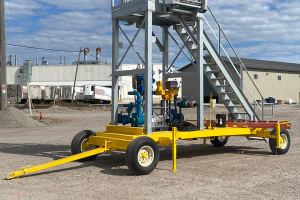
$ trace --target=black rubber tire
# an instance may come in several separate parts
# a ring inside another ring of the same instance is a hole
[[[216,147],[222,147],[227,143],[228,139],[228,137],[224,137],[226,138],[222,141],[219,140],[218,137],[217,138],[216,136],[214,140],[210,140],[211,144],[212,144]]]
[[[290,143],[291,141],[289,132],[285,129],[281,129],[280,134],[281,135],[285,135],[287,139],[287,144],[285,148],[284,149],[280,148],[276,148],[277,144],[277,139],[273,138],[270,138],[269,141],[269,146],[273,154],[277,155],[281,155],[286,153],[288,152],[290,147]],[[271,135],[276,135],[276,129],[273,129],[271,133]]]
[[[82,131],[81,131],[75,135],[71,143],[71,151],[73,155],[77,154],[82,153],[81,145],[84,139],[88,138],[88,137],[93,135],[94,137],[96,134],[96,133],[90,130],[84,130]],[[90,161],[95,159],[98,155],[98,154],[91,156],[84,158],[83,158],[77,161]]]
[[[130,143],[126,151],[126,155],[125,157],[126,163],[129,169],[134,173],[140,175],[146,175],[151,173],[156,167],[159,161],[160,154],[158,146],[154,140],[148,137],[146,137],[142,136],[135,139]],[[147,146],[151,147],[154,153],[154,158],[151,164],[150,165],[145,167],[141,165],[138,161],[138,154],[140,150],[143,146]]]

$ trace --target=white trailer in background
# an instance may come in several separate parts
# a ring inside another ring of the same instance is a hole
[[[58,98],[59,91],[60,87],[58,86],[45,86],[44,99],[45,100],[53,100]],[[43,92],[42,93],[43,95]]]
[[[41,86],[35,85],[31,85],[29,86],[30,90],[30,99],[35,100],[40,100],[42,99],[41,90]]]
[[[58,98],[62,100],[72,100],[72,98],[73,86],[60,86],[59,95],[59,97]]]
[[[111,88],[101,86],[93,85],[84,85],[83,87],[83,91],[84,97],[86,100],[93,101],[99,101],[103,103],[107,103],[111,102],[111,97],[112,91],[111,93]]]
[[[76,86],[75,89],[74,99],[78,101],[83,101],[84,99],[84,97],[83,86]]]
[[[23,102],[27,100],[28,98],[28,90],[27,86],[21,85],[21,102]]]
[[[44,86],[30,85],[30,93],[32,100],[38,102],[42,100],[47,102],[59,99],[65,101],[71,101],[73,92],[73,86],[69,85],[57,86]],[[91,102],[98,103],[109,103],[111,100],[111,89],[107,87],[98,86],[94,85],[86,85],[82,86],[75,86],[74,100],[79,101]],[[27,86],[21,85],[20,99],[24,104],[28,98],[28,91]]]

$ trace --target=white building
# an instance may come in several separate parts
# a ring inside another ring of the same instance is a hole
[[[16,84],[21,85],[28,81],[30,85],[50,86],[54,86],[73,85],[75,76],[76,69],[77,65],[50,65],[30,66],[29,70],[24,70],[24,66],[7,66],[7,85],[14,85]],[[78,71],[77,75],[76,86],[81,86],[85,85],[90,84],[108,87],[111,87],[111,74],[112,70],[110,65],[79,65]],[[127,76],[125,77],[119,77],[119,97],[120,103],[124,103],[133,101],[135,97],[127,95],[129,91],[133,91],[132,84],[132,76]],[[153,64],[153,69],[154,73],[153,78],[157,81],[162,80],[162,73],[159,72],[162,70],[162,64]],[[137,65],[131,64],[123,64],[120,66],[120,70],[132,70],[137,68]],[[154,96],[154,101],[157,102],[162,98]],[[156,84],[153,84],[153,90],[157,89],[156,88]],[[181,80],[180,78],[177,80],[180,85]],[[181,97],[181,90],[179,95]],[[171,80],[176,80],[174,79],[168,79]]]
[[[241,59],[247,69],[248,73],[244,70],[240,71],[240,61],[236,58],[231,58],[232,62],[235,66],[236,70],[233,67],[231,63],[227,57],[222,57],[224,62],[227,66],[235,79],[236,83],[240,86],[241,77],[237,75],[236,71],[242,75],[242,79],[245,84],[241,89],[246,97],[251,103],[254,101],[253,97],[257,100],[261,100],[261,97],[256,88],[256,86],[264,98],[272,97],[279,100],[291,99],[297,103],[300,103],[300,64],[279,62],[263,60],[249,59],[243,58]],[[185,96],[188,100],[192,100],[196,99],[195,87],[196,83],[196,77],[184,77],[182,80],[183,96]],[[204,79],[204,99],[206,103],[209,103],[210,93],[213,92],[213,98],[219,101],[218,96],[209,82],[205,76]],[[195,71],[194,66],[190,64],[178,70],[182,72]],[[251,91],[251,95],[247,90]],[[250,78],[248,75],[249,72]],[[255,84],[254,86],[253,81]]]

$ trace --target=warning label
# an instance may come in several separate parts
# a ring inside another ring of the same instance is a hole
[[[1,89],[3,94],[6,93],[6,89],[5,91],[6,86],[5,85],[1,85]]]

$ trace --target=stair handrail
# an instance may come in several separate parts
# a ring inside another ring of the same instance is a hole
[[[232,65],[234,69],[240,78],[240,75],[234,66],[233,62],[232,61],[229,56],[221,44],[220,47],[221,48],[222,48],[224,52],[229,59],[229,61]],[[217,40],[217,37],[213,31],[211,27],[207,21],[206,18],[204,18],[208,26],[212,32],[212,33],[215,37]],[[249,92],[252,98],[255,100],[254,96],[253,96],[248,87],[243,80],[243,84],[244,84],[246,88]],[[261,109],[259,105],[258,104],[259,109]]]
[[[230,46],[238,59],[246,72],[251,81],[255,87],[260,96],[262,100],[262,107],[264,106],[264,103],[265,99],[264,99],[262,94],[261,93],[253,80],[250,75],[244,64],[233,47],[231,43],[221,27],[221,26],[215,17],[211,10],[209,6],[207,6],[207,7],[211,14],[217,24],[219,29],[219,33],[222,33]],[[218,49],[222,48],[222,49],[228,58],[231,64],[235,70],[239,77],[240,77],[240,74],[235,67],[235,66],[227,53],[224,48],[221,44],[220,39],[220,34],[219,34],[219,38],[216,36],[213,30],[206,19],[207,18],[204,18],[206,22],[216,39],[217,39],[219,47]],[[262,112],[263,112],[263,107],[262,109],[259,105],[246,84],[245,84],[244,80],[243,83],[254,100],[255,103]],[[262,117],[263,119],[263,116]]]

